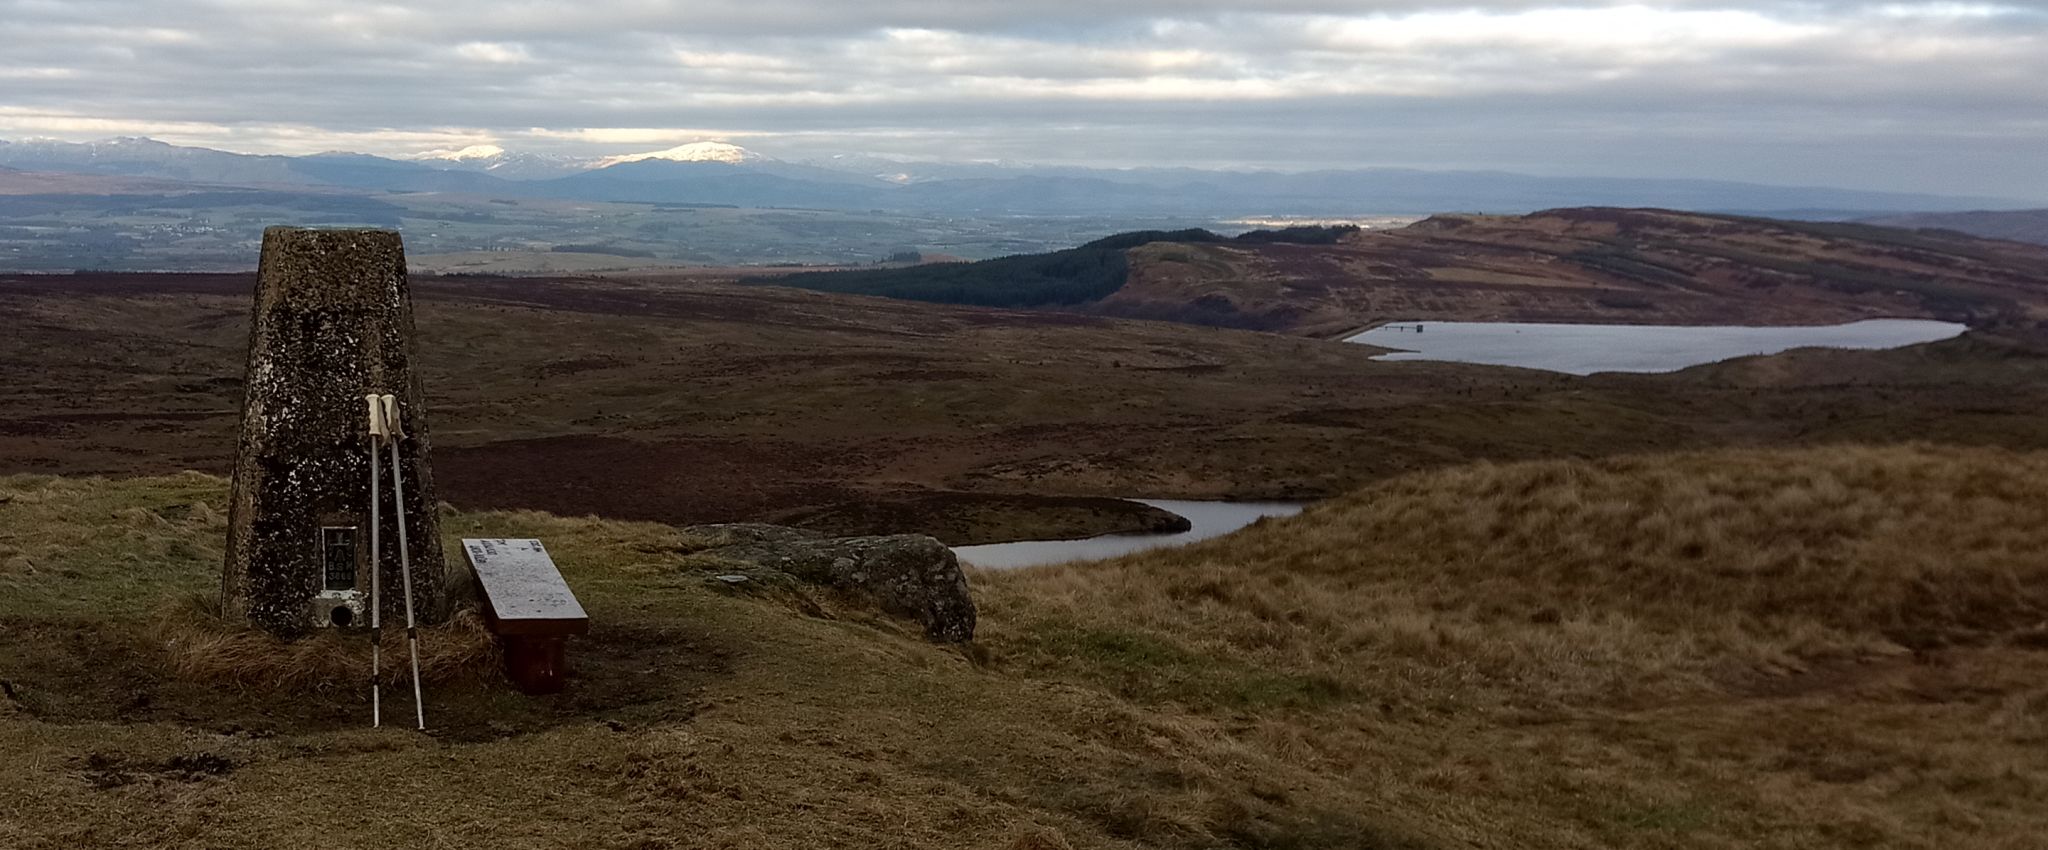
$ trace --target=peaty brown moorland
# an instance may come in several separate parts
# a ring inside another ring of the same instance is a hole
[[[1139,510],[1079,517],[1067,508],[997,510],[1011,497],[1317,498],[1402,472],[1480,459],[1513,460],[1709,447],[1926,439],[2027,448],[2048,446],[2048,351],[2026,327],[1983,330],[1958,340],[1890,352],[1800,352],[1661,375],[1575,376],[1451,364],[1374,362],[1369,347],[1305,338],[1052,312],[966,308],[711,282],[422,277],[416,281],[420,343],[443,497],[466,509],[526,508],[683,524],[853,514],[963,541],[1134,529],[1151,521]],[[121,475],[227,471],[233,445],[252,281],[241,276],[73,275],[0,278],[0,472]],[[877,504],[934,506],[931,519],[872,509]],[[965,503],[978,505],[972,529],[950,516]]]

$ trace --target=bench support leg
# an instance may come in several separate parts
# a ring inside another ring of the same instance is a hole
[[[506,674],[518,690],[527,695],[542,695],[558,693],[564,688],[568,671],[566,656],[566,638],[561,636],[502,636]]]

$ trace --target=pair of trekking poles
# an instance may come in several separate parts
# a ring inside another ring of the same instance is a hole
[[[398,443],[405,438],[400,422],[397,399],[393,394],[370,394],[365,396],[368,413],[370,476],[370,549],[372,554],[370,608],[372,652],[372,693],[373,727],[381,725],[381,580],[380,465],[379,444],[388,446],[397,521],[398,550],[404,594],[406,624],[418,729],[425,730],[418,647],[418,632],[414,612],[402,469]]]

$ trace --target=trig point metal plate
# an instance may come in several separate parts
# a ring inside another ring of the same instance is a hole
[[[495,631],[501,634],[580,634],[588,631],[588,616],[538,539],[463,539],[463,546],[483,591]]]

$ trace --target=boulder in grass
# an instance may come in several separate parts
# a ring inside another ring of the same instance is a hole
[[[963,572],[952,550],[934,538],[920,535],[820,538],[800,532],[795,534],[751,534],[754,540],[712,550],[708,554],[781,572],[806,582],[873,599],[884,613],[919,621],[931,641],[942,643],[960,643],[973,639],[977,613]]]

